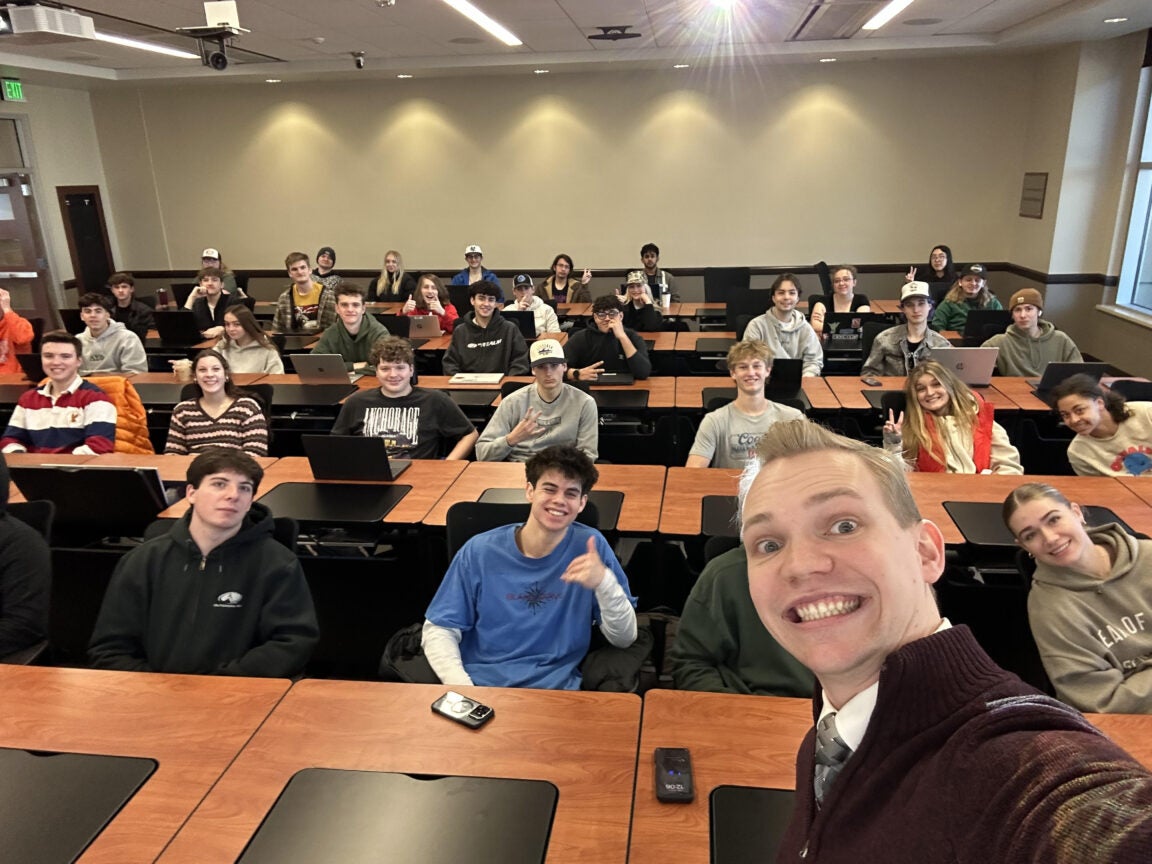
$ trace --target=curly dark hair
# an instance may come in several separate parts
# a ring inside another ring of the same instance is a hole
[[[555,445],[546,448],[533,455],[526,463],[525,470],[528,483],[535,487],[542,475],[548,471],[554,470],[560,473],[566,478],[579,482],[582,494],[587,495],[598,480],[599,474],[592,461],[582,450],[570,445]]]

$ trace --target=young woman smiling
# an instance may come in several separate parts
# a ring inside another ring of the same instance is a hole
[[[222,356],[233,373],[284,374],[282,358],[249,309],[243,305],[234,305],[229,307],[224,316],[224,336],[214,348]]]
[[[993,418],[993,406],[937,362],[928,359],[908,374],[904,390],[906,401],[905,410],[896,418],[891,410],[883,428],[885,448],[902,457],[913,470],[929,472],[1023,474],[1018,451],[1010,442],[1006,432]]]
[[[1152,475],[1152,402],[1126,402],[1122,396],[1104,387],[1087,375],[1074,375],[1053,388],[1052,399],[1063,423],[1077,435],[1068,448],[1068,459],[1074,471],[1080,475],[1131,476]]]
[[[194,385],[197,397],[178,403],[172,411],[165,454],[181,454],[198,453],[214,447],[228,447],[243,450],[252,456],[266,456],[268,452],[268,424],[263,408],[256,399],[243,395],[231,379],[227,361],[215,350],[200,351],[193,361]]]
[[[459,313],[450,301],[448,292],[440,278],[432,274],[425,274],[420,277],[417,289],[407,299],[402,309],[402,314],[410,316],[433,315],[437,317],[442,334],[452,334]]]
[[[1029,623],[1043,663],[1059,698],[1083,712],[1152,713],[1152,627],[1147,625],[1152,615],[1152,540],[1134,538],[1115,523],[1086,528],[1083,511],[1052,486],[1031,482],[1015,489],[1004,501],[1003,518],[1019,545],[1037,562],[1028,601]]]

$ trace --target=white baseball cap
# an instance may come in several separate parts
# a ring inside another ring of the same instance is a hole
[[[473,254],[483,255],[482,248],[478,245],[473,244],[466,247],[464,253],[465,257],[466,256]]]
[[[220,260],[221,258],[219,251],[214,248],[205,248],[202,253],[202,258]]]

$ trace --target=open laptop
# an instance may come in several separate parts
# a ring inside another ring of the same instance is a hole
[[[374,436],[364,436],[306,435],[300,437],[315,480],[392,482],[411,465],[411,460],[393,459],[388,456],[386,441],[382,438]]]
[[[205,341],[196,323],[195,317],[191,311],[181,310],[176,311],[162,310],[156,310],[153,314],[156,327],[161,343],[165,344],[186,346],[195,344]]]
[[[1072,375],[1083,374],[1089,375],[1094,381],[1098,381],[1108,371],[1108,364],[1097,362],[1054,362],[1047,363],[1039,380],[1031,379],[1028,383],[1034,387],[1034,392],[1038,397],[1046,399],[1051,390]]]
[[[1012,325],[1012,315],[1010,311],[989,309],[971,309],[968,313],[962,333],[964,345],[980,345],[994,335],[1005,332],[1008,326]]]
[[[303,384],[353,383],[363,377],[363,373],[346,371],[344,358],[338,354],[292,354],[291,361],[294,369]]]
[[[999,347],[953,347],[949,348],[932,348],[931,359],[939,363],[954,374],[962,381],[971,387],[985,387],[989,385],[994,371],[999,351]]]
[[[769,399],[773,396],[799,398],[807,403],[807,398],[803,392],[802,385],[803,359],[779,358],[773,360],[768,380],[765,386],[765,392]]]
[[[596,386],[629,386],[635,383],[635,379],[633,374],[628,372],[601,372],[594,381],[589,382]]]
[[[533,311],[513,310],[503,310],[501,313],[504,318],[517,325],[521,333],[527,341],[535,340],[537,336],[535,325],[535,315]]]
[[[440,320],[434,315],[408,316],[409,324],[409,332],[408,336],[410,340],[417,339],[422,340],[420,344],[427,340],[441,337]]]

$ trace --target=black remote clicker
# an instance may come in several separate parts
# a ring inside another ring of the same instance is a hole
[[[654,752],[656,797],[660,801],[667,803],[688,803],[694,800],[694,786],[690,754],[687,748],[669,748],[657,747]]]

